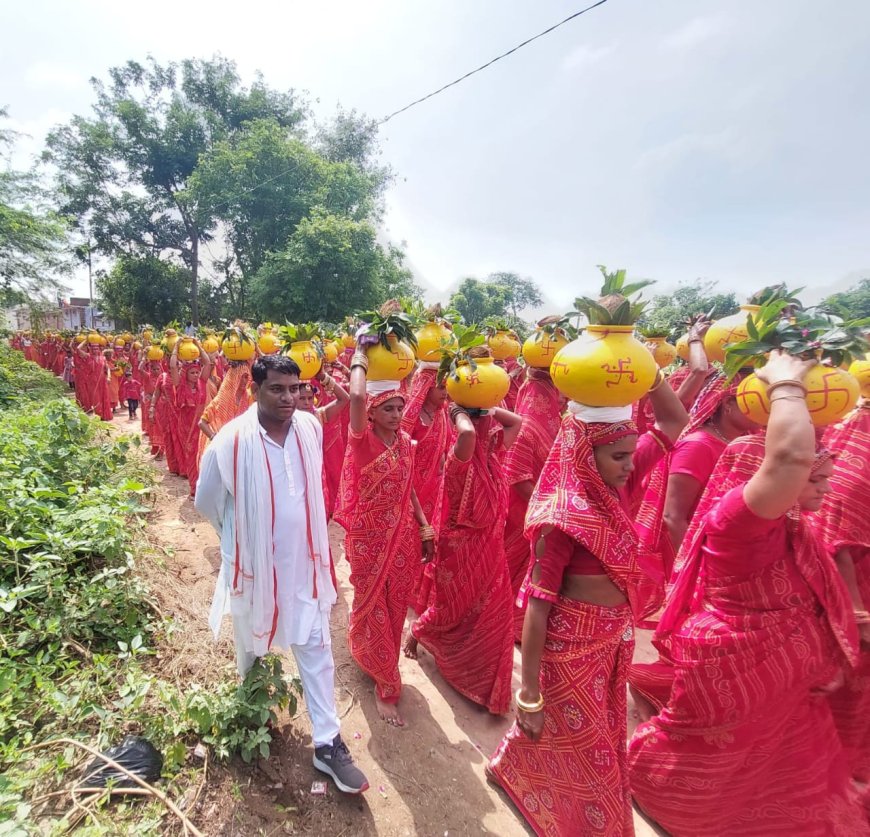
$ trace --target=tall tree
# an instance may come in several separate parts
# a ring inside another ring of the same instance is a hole
[[[9,160],[16,138],[15,132],[0,128],[0,159],[6,163],[0,167],[0,307],[37,299],[45,299],[63,289],[63,279],[69,268],[66,225],[51,209],[47,195],[33,172],[24,172],[13,169]],[[0,108],[0,118],[6,118],[7,112]]]
[[[109,255],[173,254],[188,268],[190,279],[189,296],[192,319],[198,320],[198,284],[201,244],[208,241],[212,231],[200,223],[200,216],[186,186],[201,156],[217,143],[242,130],[253,120],[268,118],[287,128],[300,125],[306,114],[293,92],[279,93],[268,89],[260,77],[248,88],[243,87],[233,62],[218,58],[160,65],[151,57],[143,64],[133,61],[110,70],[108,83],[92,78],[96,99],[93,118],[78,116],[49,135],[46,159],[55,165],[58,186],[64,198],[64,211],[95,241],[98,249]]]
[[[370,223],[316,208],[300,221],[281,252],[270,253],[254,278],[252,290],[257,314],[272,319],[339,321],[356,310],[372,308],[390,296],[408,295],[414,288],[409,272],[401,265],[401,252],[393,248],[385,249],[378,244],[375,231]]]
[[[482,323],[486,318],[496,316],[504,316],[507,312],[509,290],[498,284],[471,277],[467,277],[462,281],[457,290],[451,297],[449,301],[449,307],[457,310],[463,317],[467,323]]]
[[[497,285],[505,290],[505,308],[515,320],[519,318],[520,313],[526,309],[544,304],[543,298],[540,290],[536,283],[529,278],[524,278],[515,273],[509,272],[496,272],[490,274],[487,278],[486,282]]]
[[[187,269],[149,254],[119,257],[109,273],[99,274],[97,278],[97,290],[101,308],[118,324],[133,329],[145,322],[160,326],[172,321],[186,318],[190,278]]]
[[[844,292],[832,294],[824,300],[823,306],[827,309],[848,319],[863,318],[870,317],[870,278],[863,278],[856,285]]]
[[[716,283],[699,279],[694,283],[681,283],[673,293],[654,295],[645,313],[641,324],[669,331],[673,335],[681,334],[686,330],[685,323],[688,317],[697,314],[713,312],[713,318],[720,318],[736,312],[738,308],[738,302],[735,293],[715,293]]]
[[[246,130],[218,143],[200,159],[199,166],[191,178],[189,194],[198,207],[201,224],[208,226],[220,225],[227,257],[216,266],[225,276],[224,285],[236,315],[248,315],[250,284],[270,254],[283,252],[298,226],[315,208],[354,221],[375,219],[381,180],[379,174],[368,172],[353,161],[329,160],[275,120],[257,120],[248,124]]]

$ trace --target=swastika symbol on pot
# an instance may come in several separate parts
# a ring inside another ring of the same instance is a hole
[[[404,371],[410,367],[411,363],[411,359],[407,357],[401,357],[400,362],[398,367],[399,371]]]
[[[315,361],[315,357],[311,352],[305,351],[302,356],[303,360],[307,363],[311,363]]]
[[[551,375],[557,372],[561,371],[565,374],[568,374],[568,366],[565,362],[561,361],[554,361],[551,365],[550,372],[551,370]]]
[[[811,390],[809,396],[821,397],[821,402],[818,406],[814,408],[810,405],[809,412],[814,413],[828,409],[831,404],[832,399],[838,396],[842,399],[842,406],[848,403],[850,398],[850,392],[845,388],[837,386],[830,386],[831,380],[840,377],[836,371],[824,372],[821,377],[823,388]]]
[[[476,372],[469,375],[467,379],[467,385],[472,386],[481,383],[478,375]]]
[[[619,359],[617,366],[615,368],[610,364],[602,364],[601,368],[609,375],[615,376],[613,380],[609,380],[605,382],[607,387],[620,386],[623,382],[623,377],[627,377],[628,383],[633,384],[637,382],[634,370],[631,367],[631,358]]]

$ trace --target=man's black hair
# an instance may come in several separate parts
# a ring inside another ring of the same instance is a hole
[[[254,363],[251,372],[253,381],[258,385],[263,384],[266,380],[270,370],[283,375],[289,375],[300,376],[300,367],[292,358],[278,354],[274,355],[267,355],[258,357]]]

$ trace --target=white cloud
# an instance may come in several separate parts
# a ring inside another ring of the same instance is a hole
[[[68,91],[81,89],[87,86],[87,79],[73,68],[48,61],[41,61],[27,67],[24,72],[24,83],[29,87],[36,89],[47,89]]]
[[[670,33],[661,44],[665,49],[684,50],[693,49],[723,34],[727,28],[723,19],[718,17],[700,17],[694,19]]]
[[[562,63],[562,69],[565,71],[573,71],[581,68],[585,68],[598,63],[613,53],[616,48],[615,44],[598,47],[594,47],[582,45],[574,49],[564,56]]]

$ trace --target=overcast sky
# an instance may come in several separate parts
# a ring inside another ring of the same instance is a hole
[[[664,288],[702,276],[743,294],[776,279],[826,292],[870,273],[870,4],[866,0],[612,0],[460,85],[392,120],[382,128],[383,157],[399,175],[388,195],[387,235],[404,243],[418,277],[437,290],[446,290],[461,277],[508,269],[534,278],[558,307],[596,288],[598,262],[658,280]],[[0,104],[9,106],[13,126],[32,135],[35,150],[50,126],[91,109],[90,76],[104,76],[108,67],[152,54],[161,61],[221,54],[235,60],[246,80],[259,68],[270,86],[309,91],[319,117],[328,117],[338,103],[380,118],[587,5],[543,0],[388,0],[199,2],[112,0],[30,0],[0,3]]]

